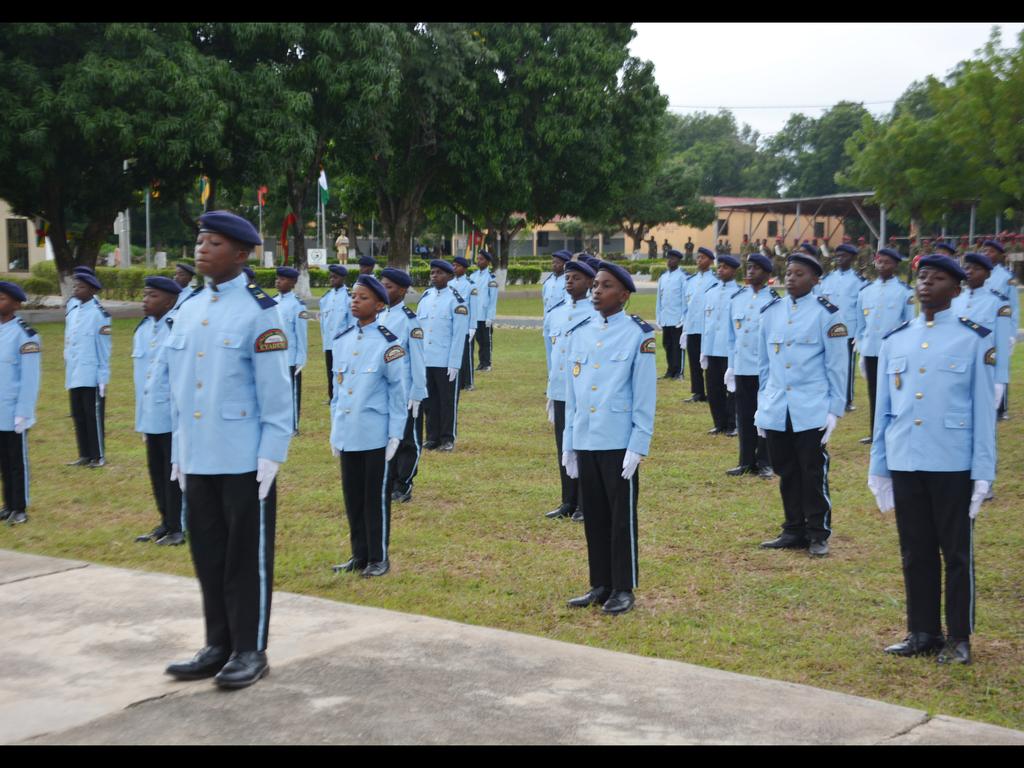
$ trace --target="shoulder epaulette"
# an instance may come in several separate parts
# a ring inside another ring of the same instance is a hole
[[[714,288],[718,286],[720,284],[716,281],[715,281],[705,289],[705,292],[707,292]]]
[[[905,321],[882,336],[882,339],[885,339],[897,332],[909,326],[910,321]]]
[[[746,290],[746,286],[739,288],[736,292],[732,294],[730,298],[735,298]]]
[[[141,319],[134,330],[136,332],[144,325],[149,318],[146,316]]]
[[[393,342],[397,341],[397,337],[384,325],[378,325],[377,328],[388,342]]]
[[[908,283],[902,280],[897,278],[897,282],[901,285],[908,290],[912,290],[912,289]]]
[[[640,317],[634,314],[630,316],[640,327],[644,332],[650,332],[654,330],[654,328]]]
[[[864,278],[864,284],[860,287],[859,291],[862,291],[873,284],[873,281],[871,281],[866,278]]]
[[[1002,293],[994,289],[989,289],[1002,301],[1008,301],[1010,300],[1009,296]]]
[[[829,313],[833,313],[837,312],[839,308],[835,305],[831,303],[828,299],[823,296],[819,296],[817,300]]]
[[[560,306],[564,305],[566,300],[564,298],[554,305],[548,310],[549,312]]]
[[[205,287],[205,283],[202,283],[183,300],[179,308],[203,291]]]
[[[684,279],[689,280],[695,277],[696,275],[696,273],[690,273],[686,276],[686,278]]]
[[[405,305],[403,305],[403,310],[406,316],[411,319],[416,319],[417,317],[416,313],[412,309]]]
[[[554,273],[549,273],[547,277],[542,281],[542,284],[546,282],[550,279],[554,277],[555,277]]]
[[[760,310],[761,313],[763,313],[772,306],[778,303],[782,299],[778,296],[775,296],[772,300],[763,306]]]
[[[248,282],[246,287],[250,294],[262,309],[266,309],[277,306],[277,302],[263,291],[260,287],[253,282]]]
[[[18,323],[24,332],[29,336],[33,336],[37,335],[37,331],[33,328],[24,320],[20,316],[16,319]]]
[[[991,330],[978,324],[966,317],[960,317],[959,319],[962,324],[974,331],[983,338],[990,334]]]
[[[110,318],[109,314],[98,300],[93,296],[93,300],[101,312],[105,317]]]
[[[451,288],[451,290],[458,302],[462,303],[466,300],[459,293],[455,288]]]
[[[335,340],[339,338],[344,335],[355,327],[355,325],[351,325],[344,329],[345,330],[340,331],[336,334],[334,338]]]
[[[592,317],[586,317],[567,331],[566,334],[567,336],[590,321]]]
[[[775,299],[779,299],[781,297],[780,296],[777,291],[773,288],[772,287],[769,291],[770,295]]]

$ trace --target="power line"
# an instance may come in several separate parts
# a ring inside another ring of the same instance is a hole
[[[793,109],[829,109],[835,106],[835,104],[827,105],[753,105],[735,106],[713,105],[670,105],[669,109],[698,110],[770,110]],[[897,101],[895,100],[874,101],[856,102],[863,105],[872,105],[893,104]]]

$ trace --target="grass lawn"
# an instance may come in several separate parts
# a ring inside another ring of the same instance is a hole
[[[704,404],[682,405],[689,386],[660,379],[657,421],[651,455],[640,468],[640,583],[636,610],[618,618],[565,608],[565,600],[588,588],[583,526],[542,517],[559,502],[554,441],[544,410],[544,348],[538,331],[498,329],[495,334],[495,369],[477,376],[477,390],[462,397],[456,452],[424,455],[412,502],[393,508],[392,573],[370,580],[333,575],[329,567],[350,555],[337,463],[330,455],[323,356],[316,350],[306,367],[301,432],[279,477],[276,589],[410,612],[827,688],[946,714],[1024,729],[1024,510],[1022,490],[1024,387],[1013,387],[1012,420],[999,425],[1000,466],[996,500],[984,506],[976,528],[977,624],[973,667],[944,669],[929,659],[895,659],[880,650],[904,635],[904,598],[895,521],[879,514],[865,485],[868,451],[856,441],[867,433],[866,387],[858,378],[858,410],[842,420],[833,437],[831,495],[834,504],[832,556],[816,561],[799,552],[758,550],[757,543],[777,534],[782,516],[776,481],[727,477],[723,472],[737,463],[736,440],[704,435],[712,421]],[[188,549],[135,544],[132,538],[157,524],[141,441],[133,427],[130,339],[137,320],[114,322],[113,382],[107,395],[107,468],[94,470],[62,466],[76,454],[63,381],[61,324],[42,324],[44,377],[37,424],[30,434],[32,485],[28,525],[0,528],[0,548],[193,576]],[[501,300],[501,314],[523,314],[509,305],[540,301],[534,292]],[[1014,380],[1024,382],[1024,367],[1017,353]],[[665,370],[659,346],[659,374]]]

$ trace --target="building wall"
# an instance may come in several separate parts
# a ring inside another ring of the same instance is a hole
[[[35,223],[31,220],[14,214],[6,201],[0,199],[0,272],[27,271],[30,267],[38,262],[45,260],[46,256],[45,246],[37,246]],[[27,244],[27,248],[22,251],[16,247],[15,243],[9,241],[9,231],[14,227],[19,233],[23,233],[22,238]],[[23,253],[27,253],[28,263],[11,264],[11,256],[16,256],[19,251]]]

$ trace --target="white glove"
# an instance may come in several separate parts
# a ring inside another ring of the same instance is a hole
[[[868,375],[866,363],[865,359],[862,354],[859,358],[859,369],[862,376],[866,381],[868,379]]]
[[[700,357],[700,366],[702,370],[707,370],[709,362],[708,360],[708,356],[702,354]]]
[[[724,381],[727,391],[733,394],[736,390],[736,383],[734,369],[730,367],[725,371]]]
[[[858,343],[856,338],[855,337],[852,341],[852,347],[855,352],[856,352],[858,347]]]
[[[837,424],[838,420],[834,414],[828,412],[825,426],[820,430],[823,434],[820,444],[825,445],[828,443],[829,439]]]
[[[1005,385],[1001,383],[995,383],[995,406],[997,411],[1001,403],[1005,389]]]
[[[181,491],[184,493],[186,489],[186,478],[185,473],[181,472],[178,464],[172,463],[171,473],[169,479],[172,481],[177,480]]]
[[[17,434],[22,434],[27,428],[28,420],[24,417],[16,416],[14,420],[14,432]]]
[[[621,477],[627,480],[631,479],[644,456],[640,454],[627,449],[625,453],[622,465],[622,470]]]
[[[683,333],[680,338],[680,348],[685,350],[687,347],[687,334]]]
[[[990,484],[988,481],[976,480],[973,485],[973,489],[969,509],[969,517],[973,520],[977,517],[983,502],[990,489]]]
[[[562,464],[565,468],[567,476],[572,479],[577,479],[579,475],[577,461],[577,455],[575,451],[571,450],[563,451],[562,458]]]
[[[98,386],[99,391],[99,395],[101,398],[105,397],[106,385],[102,383],[101,382]]]
[[[548,420],[551,424],[555,424],[555,411],[552,399],[548,399],[546,403],[546,409]]]
[[[279,463],[268,459],[258,458],[257,465],[257,473],[256,480],[259,484],[258,498],[262,500],[266,498],[273,483],[280,466]]]
[[[471,342],[474,339],[476,332],[475,326],[474,328],[469,329],[469,337]]]
[[[332,443],[331,448],[332,456],[336,458],[340,457],[340,450],[333,446],[333,444]]]
[[[493,323],[493,320],[487,320],[485,321],[485,325],[487,328],[491,328]]]
[[[417,418],[419,412],[421,401],[417,400],[409,400],[407,406],[411,410],[412,418]]]
[[[766,431],[764,428],[757,426],[756,430],[758,437],[765,438],[767,437]],[[755,409],[754,420],[756,424],[758,413]]]
[[[1017,342],[1016,333],[1012,333],[1009,338],[1010,348],[1011,355],[1014,347]]]
[[[867,485],[875,497],[879,511],[884,514],[894,510],[895,505],[894,500],[892,479],[888,477],[869,475]]]
[[[459,368],[454,368],[448,367],[447,372],[448,382],[454,382],[459,372]]]
[[[399,438],[389,438],[386,448],[385,455],[385,461],[388,462],[393,458],[399,446],[400,442]]]
[[[146,433],[141,433],[142,442],[146,445],[147,441]]]
[[[300,373],[302,373],[301,372],[305,366],[305,364],[301,364],[303,365],[298,365],[297,364],[295,373],[296,375]]]

